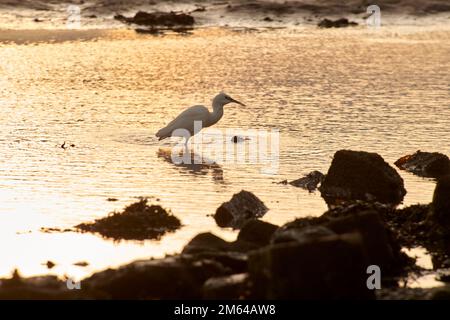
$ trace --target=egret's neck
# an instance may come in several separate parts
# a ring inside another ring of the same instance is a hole
[[[213,110],[213,111],[210,115],[209,119],[208,126],[210,126],[218,122],[222,117],[224,113],[223,107],[225,106],[215,101],[213,101],[213,106],[212,104]]]

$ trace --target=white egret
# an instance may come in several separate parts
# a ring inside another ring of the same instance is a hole
[[[213,111],[211,112],[204,105],[195,105],[185,110],[181,113],[166,126],[158,131],[155,136],[161,140],[173,136],[185,137],[185,145],[186,147],[190,137],[198,133],[203,128],[211,126],[218,122],[222,117],[224,112],[223,107],[227,104],[232,103],[236,103],[242,106],[246,106],[244,104],[232,98],[228,95],[224,93],[221,93],[214,97],[212,104]],[[200,122],[201,126],[194,126],[194,122]]]

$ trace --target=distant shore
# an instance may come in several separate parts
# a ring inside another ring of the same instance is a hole
[[[121,28],[124,24],[114,19],[115,15],[133,16],[137,11],[156,12],[181,12],[191,15],[195,20],[195,26],[243,26],[250,27],[273,26],[317,25],[320,20],[327,18],[331,19],[346,18],[361,25],[366,23],[368,2],[356,0],[343,2],[337,0],[315,1],[253,1],[231,0],[222,2],[185,0],[181,1],[153,1],[134,0],[125,2],[112,3],[105,1],[64,1],[47,4],[43,1],[15,1],[0,1],[0,29],[60,29],[66,26],[69,14],[68,9],[70,5],[75,5],[79,11],[80,29],[98,29]],[[380,8],[382,25],[428,24],[446,24],[450,16],[450,4],[446,0],[423,1],[414,0],[390,1],[383,0],[376,3]]]

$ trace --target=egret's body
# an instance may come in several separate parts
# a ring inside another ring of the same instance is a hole
[[[224,113],[224,107],[226,104],[234,102],[244,106],[243,104],[233,99],[224,93],[220,93],[213,99],[212,106],[213,111],[211,113],[205,106],[199,105],[192,106],[181,113],[165,127],[159,130],[155,135],[161,140],[173,136],[181,136],[186,138],[185,143],[187,143],[190,137],[198,133],[203,128],[211,126],[218,122],[222,117]]]

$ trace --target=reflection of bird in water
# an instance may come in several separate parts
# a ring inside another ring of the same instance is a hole
[[[190,137],[198,133],[203,128],[211,126],[218,122],[222,117],[224,112],[223,107],[229,103],[236,103],[245,106],[245,105],[224,93],[219,93],[213,100],[212,104],[213,112],[211,112],[204,106],[200,105],[192,106],[181,113],[165,127],[159,130],[155,135],[161,140],[173,136],[178,136],[185,137],[185,145],[186,147]],[[194,127],[194,122],[201,122],[201,128]]]
[[[172,164],[177,167],[184,169],[191,173],[195,175],[206,175],[212,169],[212,176],[214,181],[220,183],[224,182],[223,174],[223,170],[221,166],[216,163],[212,163],[203,159],[199,162],[200,156],[191,151],[189,155],[190,159],[189,163],[184,163],[184,162],[177,164],[173,162],[172,157],[172,149],[164,149],[160,148],[157,153],[158,157],[163,159],[167,162]]]

